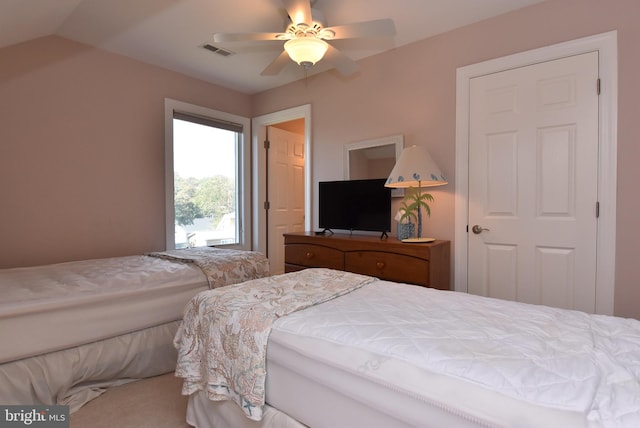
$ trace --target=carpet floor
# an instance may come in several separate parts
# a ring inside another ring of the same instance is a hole
[[[89,402],[79,410],[70,415],[70,428],[186,428],[190,427],[186,422],[187,397],[181,395],[182,380],[175,377],[172,372],[164,375],[132,382],[121,386],[110,389],[99,397]]]

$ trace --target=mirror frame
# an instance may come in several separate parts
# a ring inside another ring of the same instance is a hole
[[[345,144],[343,150],[343,171],[345,180],[350,180],[350,155],[352,151],[391,145],[395,145],[395,156],[396,162],[399,158],[404,147],[404,138],[402,134],[396,135],[376,139],[361,141]],[[403,189],[392,189],[392,196],[397,197],[402,197],[404,193]]]

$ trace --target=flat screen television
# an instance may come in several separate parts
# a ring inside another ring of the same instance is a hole
[[[391,189],[384,186],[386,179],[368,179],[366,180],[352,180],[319,182],[319,227],[325,231],[329,230],[370,231],[380,232],[384,235],[391,230]]]

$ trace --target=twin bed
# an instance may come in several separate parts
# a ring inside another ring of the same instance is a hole
[[[175,371],[176,351],[172,344],[186,304],[198,292],[268,275],[268,261],[261,253],[206,248],[169,251],[140,255],[73,262],[43,266],[0,270],[0,404],[69,404],[71,413],[109,388],[130,381]]]
[[[183,393],[190,394],[187,421],[196,427],[481,427],[640,427],[640,321],[518,303],[379,280],[349,273],[319,269],[310,269],[198,294],[189,304],[175,341],[179,352],[176,375],[184,379]],[[255,354],[264,353],[264,365],[256,363]]]
[[[442,427],[514,426],[523,427],[640,427],[640,321],[511,302],[391,282],[341,271],[314,269],[269,277],[266,259],[259,253],[231,252],[210,249],[188,254],[182,251],[0,271],[0,344],[0,404],[68,404],[73,411],[111,386],[172,371],[183,380],[183,393],[189,395],[187,423],[200,428],[223,427]]]

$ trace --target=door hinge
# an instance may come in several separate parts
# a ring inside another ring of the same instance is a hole
[[[264,208],[265,210],[269,210],[270,208],[270,203],[269,201],[265,201],[264,204]]]
[[[596,218],[599,218],[600,205],[598,200],[596,203]]]
[[[600,95],[601,91],[601,80],[599,77],[597,80],[597,95]]]
[[[264,148],[266,149],[270,149],[270,142],[269,140],[265,140],[264,143]]]

